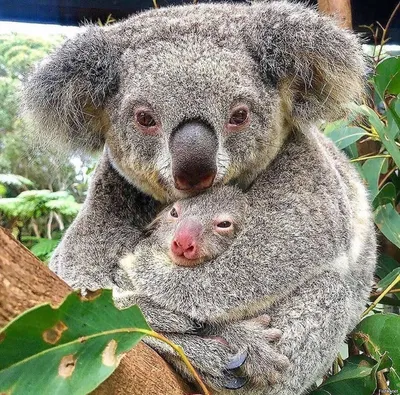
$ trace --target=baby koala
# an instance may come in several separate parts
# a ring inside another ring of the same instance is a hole
[[[171,267],[194,267],[214,258],[226,251],[244,225],[247,209],[247,203],[245,195],[235,187],[223,186],[206,192],[200,195],[178,201],[162,211],[146,229],[149,236],[138,244],[134,253],[127,256],[121,260],[120,265],[130,276],[133,267],[141,264]]]
[[[118,307],[123,308],[135,303],[139,305],[151,327],[156,331],[162,333],[185,350],[189,359],[199,372],[209,371],[208,363],[204,363],[211,354],[218,368],[208,384],[220,394],[221,388],[234,389],[242,387],[246,382],[245,377],[235,375],[236,369],[246,361],[245,372],[262,377],[267,376],[270,383],[278,381],[281,373],[289,365],[286,357],[279,354],[270,346],[280,340],[281,332],[269,326],[270,318],[265,314],[260,314],[256,317],[241,318],[236,310],[224,315],[224,321],[219,320],[218,306],[215,306],[215,315],[204,316],[201,311],[204,302],[199,295],[203,293],[210,294],[218,290],[210,286],[209,278],[216,273],[214,269],[208,267],[216,257],[224,253],[235,241],[241,231],[246,231],[246,220],[248,212],[248,204],[245,194],[238,189],[230,186],[221,186],[194,197],[180,200],[163,210],[147,228],[149,236],[138,243],[134,252],[121,259],[119,265],[126,273],[130,283],[121,289],[114,289],[114,299]],[[191,377],[180,360],[168,346],[151,338],[144,338],[145,342],[156,350],[182,374],[191,381]],[[218,266],[217,275],[221,278],[220,287],[223,288],[226,268]],[[231,290],[225,289],[227,297]],[[246,359],[248,352],[252,354]]]

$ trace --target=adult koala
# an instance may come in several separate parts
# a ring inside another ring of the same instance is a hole
[[[243,365],[252,387],[245,387],[244,393],[301,394],[327,369],[346,334],[355,324],[368,294],[375,261],[375,241],[364,188],[344,158],[313,126],[317,121],[335,119],[344,105],[362,92],[364,65],[360,45],[352,34],[337,27],[333,21],[301,5],[283,1],[257,3],[252,5],[214,4],[186,6],[149,11],[104,28],[92,27],[67,42],[38,67],[25,85],[25,106],[38,131],[62,147],[69,145],[76,149],[104,149],[83,208],[56,251],[50,267],[73,287],[93,289],[115,286],[118,260],[133,250],[142,236],[141,229],[151,221],[164,204],[224,183],[235,183],[245,190],[252,184],[253,208],[250,220],[256,233],[246,233],[218,259],[220,274],[205,281],[196,306],[182,307],[186,299],[177,294],[170,309],[187,315],[188,325],[181,332],[191,331],[195,325],[193,319],[212,317],[214,311],[239,310],[250,301],[269,299],[272,325],[284,332],[277,346],[250,331],[240,336],[240,327],[231,332],[229,324],[221,329],[235,352],[248,344],[248,359]],[[232,354],[222,342],[178,332],[175,337],[210,383],[220,389]],[[289,358],[290,365],[281,378],[274,358],[263,364],[253,362],[271,355],[284,354]],[[270,274],[268,287],[260,287],[259,267]],[[261,196],[257,206],[257,193],[268,191],[269,197]],[[259,387],[260,369],[267,379]],[[237,262],[246,262],[245,271],[239,271]],[[252,306],[252,316],[264,313]]]

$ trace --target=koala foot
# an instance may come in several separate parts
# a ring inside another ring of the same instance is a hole
[[[227,326],[221,334],[229,343],[242,347],[246,347],[248,356],[240,369],[241,375],[249,378],[249,385],[262,388],[275,384],[281,381],[282,375],[289,366],[289,361],[287,357],[279,353],[276,347],[276,343],[280,340],[282,333],[279,329],[269,327],[270,320],[268,316],[264,315],[254,319],[240,322]]]
[[[190,333],[182,334],[174,333],[164,334],[173,342],[181,346],[187,356],[206,384],[218,393],[227,390],[235,390],[244,387],[254,389],[262,389],[279,382],[283,373],[289,365],[288,359],[277,351],[274,344],[280,340],[282,333],[277,329],[268,327],[270,321],[266,315],[255,319],[229,324],[212,334],[213,330],[200,325],[196,328],[201,332],[208,335],[201,336]],[[183,363],[169,347],[150,339],[146,341],[181,373],[189,379],[193,380]]]

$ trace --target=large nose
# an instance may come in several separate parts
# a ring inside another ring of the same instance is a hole
[[[211,127],[200,121],[190,121],[183,124],[172,133],[169,144],[172,161],[172,171],[175,187],[180,190],[201,190],[206,189],[212,186],[217,170],[216,158],[217,160],[218,140],[216,135]]]

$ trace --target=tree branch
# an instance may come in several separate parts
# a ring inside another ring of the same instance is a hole
[[[351,4],[351,0],[318,0],[318,8],[321,12],[329,15],[333,15],[338,17],[341,26],[350,29],[352,28],[352,21]]]
[[[46,303],[58,304],[73,290],[53,273],[28,250],[16,240],[4,229],[0,227],[0,327],[4,326],[22,312],[39,304]],[[192,392],[189,387],[158,354],[141,342],[123,358],[119,366],[114,373],[92,393],[96,395],[123,395],[128,393],[132,395],[157,395],[161,394],[176,395],[182,395]]]

